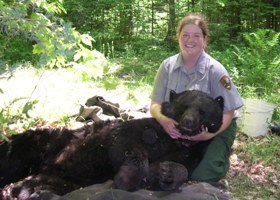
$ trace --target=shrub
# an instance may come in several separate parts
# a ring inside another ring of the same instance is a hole
[[[280,87],[280,79],[279,75],[280,65],[280,42],[279,44],[280,32],[277,33],[272,30],[264,29],[260,29],[253,33],[244,33],[239,39],[239,43],[244,45],[233,45],[229,48],[222,52],[213,52],[214,56],[218,58],[225,66],[229,71],[243,96],[244,97],[253,95],[260,98],[266,98],[270,96],[274,102],[280,101],[279,97],[272,95],[277,94]]]

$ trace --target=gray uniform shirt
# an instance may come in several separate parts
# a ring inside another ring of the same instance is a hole
[[[238,92],[235,85],[231,81],[228,73],[224,66],[213,58],[204,51],[203,51],[197,62],[195,66],[189,70],[186,70],[184,67],[182,58],[181,54],[177,54],[166,59],[162,63],[157,73],[153,90],[151,96],[151,100],[161,103],[164,101],[169,101],[169,94],[171,90],[173,90],[178,93],[182,92],[186,90],[198,90],[203,91],[209,94],[214,98],[221,96],[224,98],[224,112],[232,110],[237,109],[243,106],[243,103],[239,93]],[[224,77],[231,82],[228,82],[230,87],[227,87],[221,83],[223,83]]]

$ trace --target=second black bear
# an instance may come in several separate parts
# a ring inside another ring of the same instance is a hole
[[[62,195],[79,188],[111,179],[115,179],[116,187],[130,191],[140,188],[170,190],[175,189],[186,180],[188,171],[183,166],[188,166],[190,149],[186,141],[171,139],[156,120],[152,118],[144,118],[124,122],[116,121],[111,121],[99,123],[76,130],[62,129],[45,129],[29,130],[25,132],[11,137],[9,142],[1,142],[0,147],[0,187],[4,187],[1,191],[0,197],[4,199],[13,198],[29,199],[39,191],[45,189],[57,194]],[[184,134],[197,134],[203,125],[210,133],[218,130],[222,122],[223,101],[221,97],[214,99],[202,92],[196,91],[186,91],[179,94],[171,93],[171,103],[162,103],[162,112],[166,115],[173,118],[179,122],[178,129]],[[23,180],[16,184],[9,184],[20,180]]]

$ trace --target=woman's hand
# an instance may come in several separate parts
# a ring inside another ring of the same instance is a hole
[[[193,141],[204,141],[212,139],[216,134],[210,133],[203,127],[201,133],[198,134],[194,136],[183,135],[176,129],[176,125],[178,125],[178,122],[164,115],[162,115],[158,120],[159,122],[167,133],[168,133],[171,138],[175,139],[182,138],[180,139],[185,139]]]
[[[178,125],[178,123],[174,120],[166,116],[161,113],[161,104],[157,102],[152,101],[151,103],[150,110],[151,115],[158,121],[171,138],[176,139],[180,138],[181,137],[181,133],[176,129],[176,125]]]
[[[176,139],[180,138],[182,136],[180,132],[176,129],[176,125],[178,125],[178,123],[174,120],[164,115],[162,115],[157,119],[160,124],[161,124],[164,129],[169,135],[171,138]]]

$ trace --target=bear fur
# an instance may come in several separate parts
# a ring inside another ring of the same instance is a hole
[[[43,129],[29,130],[21,134],[12,136],[9,141],[0,143],[0,184],[1,190],[0,199],[16,198],[21,199],[32,199],[32,196],[36,196],[36,191],[47,190],[59,195],[63,195],[76,189],[90,185],[103,182],[109,179],[114,179],[116,188],[132,191],[141,188],[156,190],[176,190],[182,183],[188,179],[188,171],[191,172],[199,162],[207,145],[207,142],[199,142],[194,144],[190,141],[176,140],[171,138],[154,118],[143,118],[123,122],[118,120],[100,122],[74,130],[68,129]],[[162,103],[162,113],[174,119],[179,122],[178,128],[182,133],[191,135],[198,134],[202,126],[212,132],[218,130],[222,123],[223,100],[220,96],[215,99],[202,92],[196,91],[186,91],[179,94],[172,92],[170,96],[170,102]],[[190,163],[190,158],[197,161]],[[13,183],[21,180],[21,182]]]

